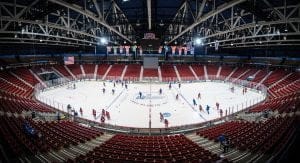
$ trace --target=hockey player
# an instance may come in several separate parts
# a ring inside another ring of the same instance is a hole
[[[176,98],[177,101],[179,99],[179,95],[177,93]]]
[[[73,87],[73,89],[76,89],[76,86],[74,82]]]
[[[201,99],[201,93],[199,91],[198,95],[198,99]]]
[[[216,102],[217,111],[219,108],[219,104],[220,103]]]
[[[199,104],[199,111],[202,112],[203,110],[202,105]]]
[[[96,110],[94,108],[92,111],[92,115],[93,115],[95,119],[96,116]]]
[[[234,93],[234,86],[231,87],[231,92]]]
[[[112,94],[114,95],[115,94],[115,90],[113,88],[112,90]]]
[[[104,123],[105,121],[105,117],[106,116],[102,115],[100,121],[101,119],[101,123]]]
[[[114,81],[113,86],[116,87],[116,82],[115,83]]]
[[[104,88],[106,85],[104,81],[103,84]]]
[[[197,104],[195,99],[193,99],[193,105],[196,106]]]
[[[102,115],[105,115],[105,111],[106,110],[102,109]]]
[[[178,87],[181,88],[181,83],[180,84],[179,82]]]
[[[160,112],[160,122],[162,122],[164,118],[163,114]]]
[[[171,83],[169,83],[169,89],[171,89],[172,85],[171,87]]]
[[[102,89],[103,95],[105,92],[105,88]]]
[[[160,87],[159,92],[161,96],[162,93],[162,89]]]
[[[110,114],[107,110],[105,113],[105,114],[108,120],[110,120]]]
[[[220,117],[224,116],[223,115],[223,111],[224,110],[220,109]]]
[[[81,117],[83,115],[83,111],[81,107],[80,106],[80,111]]]
[[[126,84],[125,83],[125,88],[128,89],[128,85]]]
[[[168,127],[168,125],[169,123],[167,119],[164,120],[165,126],[167,129]]]
[[[207,104],[206,109],[206,110],[209,115],[209,110],[210,108]]]
[[[142,99],[142,92],[139,92],[139,98]]]

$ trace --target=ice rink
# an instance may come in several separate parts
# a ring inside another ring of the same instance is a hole
[[[221,117],[216,107],[216,102],[220,103],[220,107],[223,111],[223,115],[230,109],[230,113],[237,111],[264,100],[265,95],[256,91],[248,89],[247,93],[243,94],[242,87],[234,86],[234,93],[230,89],[233,85],[229,83],[211,82],[182,83],[180,89],[178,84],[171,84],[171,89],[169,89],[169,84],[163,83],[128,83],[128,89],[125,89],[125,85],[118,83],[114,86],[113,82],[105,81],[84,81],[75,83],[76,89],[67,88],[67,85],[59,87],[48,89],[43,92],[40,92],[37,96],[38,99],[59,109],[67,111],[66,106],[69,104],[77,111],[80,117],[100,122],[100,118],[101,110],[104,109],[110,112],[111,119],[104,122],[107,123],[122,126],[148,128],[150,119],[152,128],[158,128],[165,127],[164,123],[160,121],[160,113],[163,113],[165,118],[169,121],[169,127],[176,126],[199,123]],[[92,114],[92,109],[96,109],[97,113],[96,119]],[[80,106],[83,110],[83,115],[80,115],[79,110]],[[203,111],[199,111],[199,104],[203,107]],[[210,107],[209,114],[206,109],[207,105]],[[192,104],[194,98],[196,101],[197,105]],[[201,98],[198,98],[198,93],[201,93]],[[162,88],[162,95],[158,92]],[[139,92],[143,93],[140,99]],[[114,88],[115,94],[111,93]],[[102,92],[105,87],[105,93]],[[179,98],[176,98],[177,93]]]

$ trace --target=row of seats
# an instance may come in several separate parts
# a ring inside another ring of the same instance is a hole
[[[264,122],[260,122],[236,121],[226,122],[216,126],[209,128],[204,129],[197,132],[198,135],[202,136],[214,141],[218,142],[218,137],[222,134],[226,135],[230,141],[231,145],[238,148],[240,150],[248,150],[255,151],[260,150],[265,152],[270,150],[276,144],[280,141],[280,138],[288,132],[290,128],[293,128],[295,124],[294,121],[295,117],[289,118],[291,117],[278,117],[276,118],[271,118]]]
[[[272,111],[276,111],[276,110],[280,113],[287,112],[285,113],[292,112],[296,112],[300,105],[300,93],[295,92],[288,95],[282,96],[278,98],[274,98],[267,101],[262,104],[250,109],[250,112],[255,112]]]
[[[204,149],[182,135],[158,136],[137,136],[117,134],[109,140],[97,147],[92,151],[86,154],[86,156],[77,158],[77,161],[84,161],[91,162],[99,160],[103,161],[122,162],[183,162],[190,161],[215,162],[220,159],[216,154],[213,154],[207,150]]]
[[[67,147],[72,144],[73,145],[77,145],[85,142],[102,135],[103,133],[94,129],[86,127],[81,126],[76,123],[68,121],[50,122],[36,122],[31,119],[27,118],[17,117],[19,118],[14,117],[0,116],[0,137],[4,142],[7,148],[8,148],[9,154],[15,157],[18,157],[24,154],[30,155],[37,154],[37,152],[47,152],[50,150],[57,150],[63,147]],[[31,129],[29,133],[25,128],[25,126]]]

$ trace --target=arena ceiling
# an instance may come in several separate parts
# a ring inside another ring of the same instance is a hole
[[[158,38],[160,38],[162,44],[175,45],[183,45],[189,42],[195,42],[196,39],[200,39],[199,46],[231,48],[278,46],[300,46],[300,1],[296,0],[1,0],[0,5],[0,44],[26,44],[49,45],[79,47],[83,46],[92,47],[102,44],[101,39],[106,38],[109,44],[123,45],[124,44],[138,44],[146,32],[154,32]]]

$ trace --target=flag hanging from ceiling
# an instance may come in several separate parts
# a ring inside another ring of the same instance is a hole
[[[64,57],[64,64],[67,65],[74,64],[74,56],[70,56],[68,57]]]

